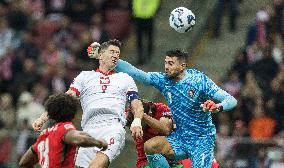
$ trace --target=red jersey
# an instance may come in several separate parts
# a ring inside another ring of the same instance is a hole
[[[53,126],[48,128],[44,129],[38,138],[36,143],[32,146],[32,150],[37,154],[39,162],[42,168],[74,168],[75,166],[75,160],[76,146],[68,145],[64,143],[64,137],[67,132],[71,130],[75,130],[75,128],[72,122],[60,122]]]
[[[142,166],[147,163],[148,163],[145,153],[144,148],[144,143],[148,140],[154,137],[159,135],[157,131],[152,128],[148,126],[145,128],[143,128],[143,139],[135,139],[137,154],[138,157],[136,163],[136,167],[140,168]],[[154,103],[154,104],[156,107],[156,111],[154,115],[152,117],[158,120],[160,120],[161,117],[168,117],[172,118],[171,112],[169,107],[162,103]]]

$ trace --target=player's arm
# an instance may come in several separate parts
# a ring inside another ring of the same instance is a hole
[[[143,121],[145,121],[145,123],[155,130],[160,134],[166,136],[170,134],[172,132],[173,128],[173,122],[171,118],[165,117],[161,117],[160,120],[158,120],[150,116],[145,113],[143,115]]]
[[[34,166],[38,161],[37,155],[32,151],[32,147],[30,148],[29,148],[27,152],[24,154],[20,160],[19,165],[20,168],[33,168]]]
[[[71,130],[67,132],[64,137],[64,142],[67,144],[74,145],[74,146],[91,147],[95,146],[99,148],[102,148],[103,150],[107,149],[108,144],[107,143],[105,140],[98,140],[94,138],[87,133],[82,131],[75,130]]]
[[[137,138],[142,138],[143,136],[143,132],[141,122],[141,120],[143,116],[144,111],[142,103],[138,98],[137,96],[135,99],[131,100],[130,104],[131,106],[132,112],[134,116],[134,120],[132,122],[130,129],[135,140]]]
[[[35,131],[41,131],[42,127],[48,120],[49,119],[48,116],[47,112],[44,112],[42,115],[33,122],[32,126]],[[77,98],[79,97],[77,92],[73,89],[71,88],[65,93],[68,94]]]
[[[203,91],[205,94],[207,96],[212,99],[214,99],[214,101],[210,100],[205,101],[201,106],[203,109],[203,111],[215,112],[226,111],[233,109],[237,104],[237,100],[232,96],[230,94],[223,90],[219,87],[209,78],[206,75],[202,74],[202,78],[201,80],[203,83],[202,87],[203,86],[204,86]]]
[[[118,72],[122,72],[126,73],[131,76],[134,80],[137,80],[145,84],[151,85],[150,84],[150,73],[145,72],[142,70],[135,67],[129,63],[125,61],[121,60],[118,60],[118,63],[115,69]]]
[[[213,99],[218,101],[220,102],[219,105],[222,109],[219,110],[223,111],[227,111],[233,109],[237,104],[237,100],[235,98],[225,91],[221,89],[219,90],[214,94]]]
[[[214,101],[210,100],[205,101],[201,106],[204,109],[202,110],[207,112],[207,111],[215,113],[217,112],[226,111],[233,109],[237,104],[237,100],[235,98],[225,91],[221,89],[217,91],[212,98],[221,103],[215,103]]]

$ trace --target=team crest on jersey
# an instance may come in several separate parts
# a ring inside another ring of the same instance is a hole
[[[192,98],[194,95],[194,90],[193,89],[189,89],[188,93]]]

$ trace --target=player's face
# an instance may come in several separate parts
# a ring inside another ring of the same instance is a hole
[[[115,68],[116,65],[120,55],[120,48],[116,46],[110,45],[108,48],[101,52],[99,59],[100,59],[100,64],[108,68],[108,69],[112,69]]]
[[[186,64],[181,61],[176,57],[172,57],[166,56],[165,61],[165,73],[167,77],[173,79],[178,77],[184,70],[185,65],[183,64]]]

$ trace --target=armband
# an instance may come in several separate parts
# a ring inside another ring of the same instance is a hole
[[[135,91],[129,91],[127,94],[127,98],[129,102],[134,101],[132,100],[138,99],[138,93]]]

